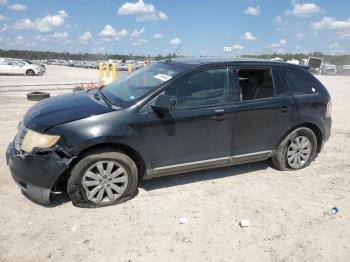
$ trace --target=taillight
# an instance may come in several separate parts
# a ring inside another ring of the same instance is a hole
[[[332,101],[331,98],[327,104],[326,114],[325,117],[328,118],[326,117],[331,117],[332,111]]]

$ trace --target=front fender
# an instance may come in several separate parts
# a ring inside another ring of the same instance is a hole
[[[147,166],[149,162],[148,156],[147,137],[147,126],[142,124],[144,115],[132,112],[126,109],[95,116],[55,126],[48,130],[48,133],[53,134],[60,135],[59,145],[65,148],[73,156],[78,156],[81,152],[90,147],[102,144],[121,144],[133,149],[135,151],[142,157]]]

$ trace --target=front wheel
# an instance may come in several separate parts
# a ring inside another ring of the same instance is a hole
[[[30,69],[29,68],[26,72],[26,75],[29,76],[34,76],[35,74],[34,70]]]
[[[275,152],[272,158],[272,163],[274,167],[280,170],[296,170],[304,168],[308,166],[314,160],[317,155],[317,139],[315,133],[309,128],[302,127],[298,128],[285,137]]]
[[[138,176],[138,171],[136,165],[132,159],[124,153],[118,152],[105,152],[98,150],[91,153],[82,158],[73,168],[67,184],[67,191],[74,205],[80,207],[100,207],[118,204],[130,199],[137,194]]]

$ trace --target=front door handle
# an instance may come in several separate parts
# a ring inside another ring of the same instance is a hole
[[[214,113],[215,115],[211,118],[216,121],[220,121],[230,118],[232,114],[230,113],[224,113],[226,112],[222,109],[218,109],[220,110],[215,110]]]

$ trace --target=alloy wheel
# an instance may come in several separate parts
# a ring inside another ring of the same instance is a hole
[[[94,164],[88,168],[82,177],[81,182],[85,190],[88,200],[94,203],[100,203],[107,204],[115,201],[121,197],[127,189],[128,183],[128,174],[124,167],[123,167],[116,161],[109,160],[107,161],[100,161]]]
[[[299,169],[303,167],[310,159],[312,151],[312,145],[309,139],[305,136],[298,136],[292,141],[287,150],[287,161],[289,166],[295,169]]]

